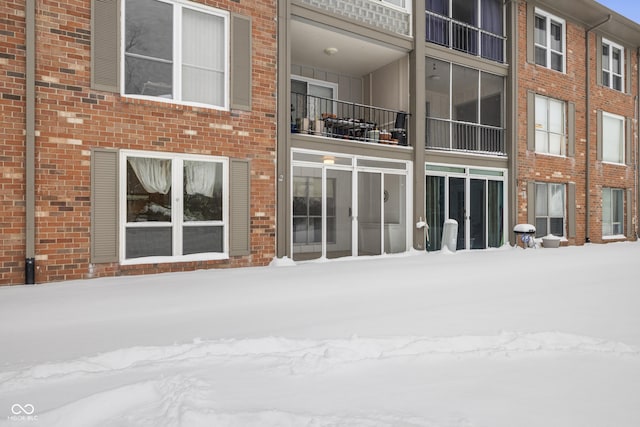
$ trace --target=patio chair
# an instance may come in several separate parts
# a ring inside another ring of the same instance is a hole
[[[399,145],[407,146],[406,120],[408,113],[401,111],[396,114],[396,119],[394,124],[394,128],[390,129],[392,139],[396,139]]]

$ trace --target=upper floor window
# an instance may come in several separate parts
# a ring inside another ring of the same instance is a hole
[[[535,95],[535,152],[565,156],[566,154],[566,141],[567,141],[565,113],[566,108],[565,102],[543,96]]]
[[[426,0],[427,20],[426,27],[426,41],[439,44],[474,55],[480,56],[494,61],[503,62],[504,58],[503,17],[503,8],[501,0]]]
[[[564,20],[541,10],[536,8],[535,11],[535,27],[534,31],[535,53],[535,64],[543,66],[561,72],[565,72],[565,55],[566,25]]]
[[[606,162],[617,163],[621,164],[625,162],[625,121],[624,117],[603,112],[602,115],[602,160]]]
[[[183,102],[204,104],[221,108],[228,108],[228,25],[228,14],[224,12],[193,3],[158,0],[126,0],[125,6],[124,45],[124,94],[164,98]]]
[[[602,71],[602,83],[603,85],[619,91],[624,91],[623,83],[624,81],[624,76],[623,72],[624,68],[624,48],[621,46],[607,40],[603,38],[602,43]]]

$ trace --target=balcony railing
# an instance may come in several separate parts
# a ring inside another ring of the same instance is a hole
[[[410,142],[407,133],[409,114],[405,112],[381,108],[355,103],[347,102],[316,96],[302,94],[293,92],[291,96],[292,107],[291,116],[291,131],[295,133],[302,133],[332,138],[352,140],[365,142],[407,146]]]
[[[484,125],[433,118],[427,118],[427,148],[436,149],[462,151],[468,151],[489,154],[505,155],[504,132],[503,128]]]
[[[476,56],[502,63],[504,63],[505,37],[487,31],[436,13],[430,11],[426,11],[426,41],[441,45]]]

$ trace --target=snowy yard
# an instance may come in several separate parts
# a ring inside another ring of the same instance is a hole
[[[0,288],[0,426],[198,426],[323,427],[327,426],[528,427],[640,427],[640,242],[553,249],[505,249],[454,253],[412,253],[407,255],[256,268],[100,279],[42,285]]]

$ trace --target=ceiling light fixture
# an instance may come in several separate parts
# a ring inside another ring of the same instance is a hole
[[[324,53],[329,56],[335,55],[338,51],[338,49],[334,47],[328,47],[324,49]]]

